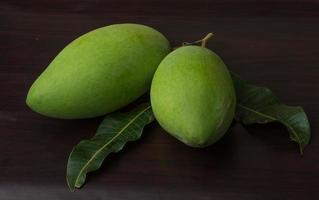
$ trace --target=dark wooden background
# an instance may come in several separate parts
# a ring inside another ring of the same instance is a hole
[[[126,1],[108,0],[1,0],[0,5],[0,200],[57,199],[65,200],[132,199],[190,199],[194,200],[205,199],[253,199],[319,199],[319,139],[318,135],[319,109],[319,0],[279,0],[275,1],[197,0],[130,0]],[[29,87],[34,80],[61,49],[73,39],[95,28],[115,23],[125,22],[141,23],[154,27],[166,35],[174,46],[200,38],[212,30],[216,35],[209,43],[209,47],[220,55],[231,70],[255,84],[269,86],[286,104],[303,106],[307,113],[311,122],[313,135],[311,144],[306,148],[304,156],[299,155],[297,145],[289,141],[287,131],[282,126],[275,124],[265,126],[259,125],[244,127],[238,124],[233,125],[225,137],[215,145],[204,149],[194,149],[186,146],[169,136],[155,122],[147,127],[141,140],[130,144],[120,153],[114,154],[107,158],[101,170],[97,172],[89,174],[86,185],[74,193],[69,192],[65,180],[65,174],[68,156],[73,146],[81,140],[92,136],[102,118],[72,121],[50,119],[34,113],[27,108],[24,101]]]

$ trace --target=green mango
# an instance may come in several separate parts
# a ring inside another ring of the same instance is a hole
[[[168,40],[160,33],[152,28],[143,25],[133,24],[116,24],[97,29],[81,36],[72,42],[62,50],[33,84],[28,93],[26,101],[27,105],[33,110],[46,116],[64,119],[74,119],[95,117],[109,113],[125,106],[139,97],[149,89],[153,75],[162,59],[170,52],[170,46]]]
[[[155,117],[161,126],[169,133],[187,145],[194,147],[205,147],[214,143],[222,137],[229,127],[234,116],[236,101],[236,97],[230,73],[220,57],[210,50],[206,48],[198,46],[185,46],[177,49],[166,56],[160,64],[154,75],[151,86],[151,104]]]

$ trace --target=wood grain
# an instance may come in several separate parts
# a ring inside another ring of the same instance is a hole
[[[31,0],[27,1],[11,0],[1,0],[0,6],[0,199],[10,200],[31,199],[97,199],[244,199],[319,199],[319,140],[318,136],[319,112],[319,47],[319,2],[315,0],[241,1],[231,0],[222,1],[196,0],[134,0],[121,1],[83,0]],[[101,118],[85,120],[68,121],[45,118],[27,108],[24,101],[28,89],[34,80],[61,49],[76,37],[91,30],[105,25],[123,22],[131,22],[149,25],[164,33],[175,47],[186,41],[193,41],[203,37],[207,33],[212,31],[216,34],[209,43],[209,47],[221,56],[230,69],[253,83],[270,87],[286,104],[303,106],[311,121],[313,135],[311,144],[305,151],[304,157],[299,155],[297,145],[289,141],[286,129],[277,124],[244,127],[235,123],[224,138],[215,145],[204,149],[195,149],[187,147],[168,135],[155,123],[148,126],[141,140],[130,144],[120,153],[107,158],[101,170],[90,174],[84,188],[74,193],[69,192],[65,180],[66,167],[68,155],[74,145],[83,139],[93,136]]]

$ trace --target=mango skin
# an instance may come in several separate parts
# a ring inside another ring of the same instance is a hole
[[[234,116],[236,101],[236,97],[230,73],[220,57],[210,50],[199,46],[187,46],[179,48],[168,55],[164,59],[160,64],[153,77],[151,88],[151,104],[155,117],[161,126],[169,133],[184,143],[192,147],[205,147],[214,143],[220,139],[225,134],[231,123]]]
[[[97,29],[81,36],[72,42],[62,50],[45,70],[32,85],[28,93],[26,101],[27,105],[33,110],[46,116],[64,119],[74,119],[95,117],[109,113],[123,107],[136,99],[149,89],[153,75],[160,62],[170,51],[170,45],[166,38],[160,33],[152,28],[143,25],[133,24],[116,24]]]

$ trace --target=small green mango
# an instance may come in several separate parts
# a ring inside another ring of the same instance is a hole
[[[223,136],[231,124],[234,114],[236,102],[236,98],[234,88],[230,74],[220,57],[210,50],[206,48],[198,46],[185,46],[177,49],[165,57],[159,66],[154,75],[151,86],[151,104],[155,117],[161,126],[169,133],[187,145],[194,147],[204,147],[214,143]]]
[[[116,24],[97,29],[81,36],[64,48],[32,85],[28,93],[26,101],[27,105],[33,110],[39,113],[50,117],[66,119],[74,119],[95,117],[109,113],[123,107],[136,99],[149,89],[153,75],[160,62],[170,51],[170,46],[168,40],[160,33],[152,28],[143,25],[133,24]]]

